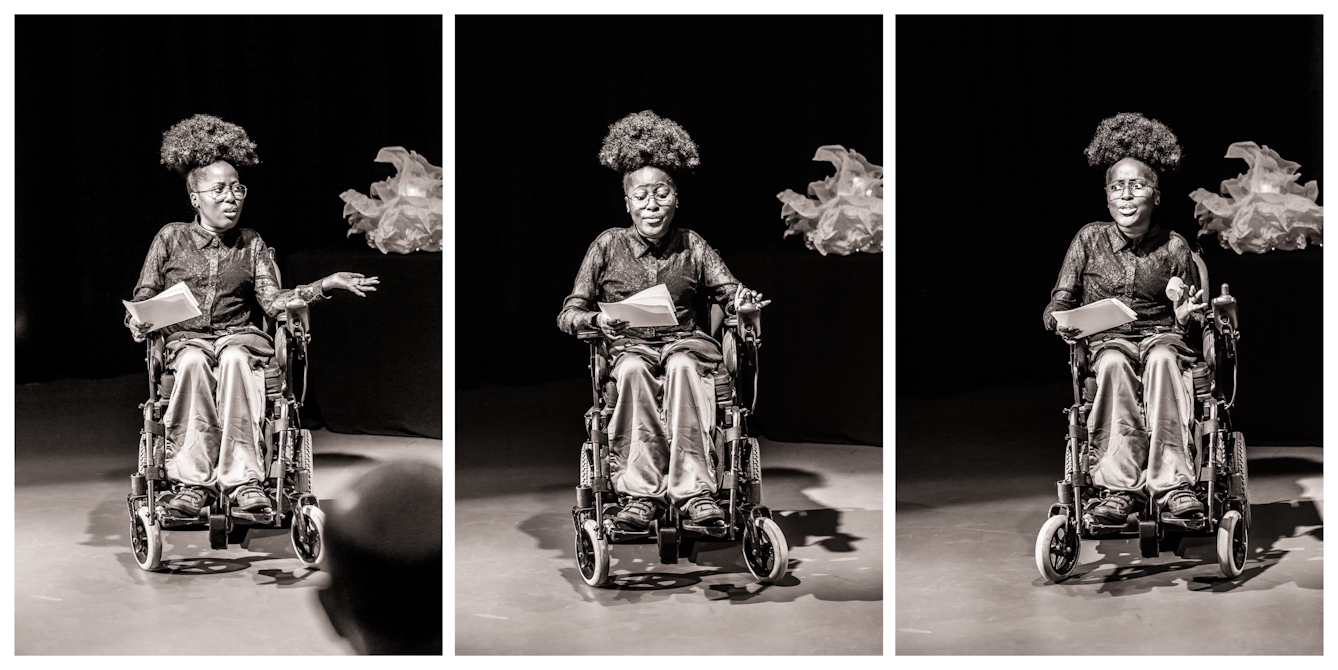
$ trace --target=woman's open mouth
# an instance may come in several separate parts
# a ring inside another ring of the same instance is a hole
[[[1134,216],[1137,212],[1137,207],[1133,206],[1123,206],[1118,209],[1119,214],[1126,217],[1130,216]]]

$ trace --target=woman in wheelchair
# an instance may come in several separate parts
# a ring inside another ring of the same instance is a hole
[[[183,281],[198,302],[202,315],[157,330],[165,339],[166,365],[176,376],[163,422],[167,439],[165,466],[168,478],[182,485],[164,507],[171,514],[193,519],[218,490],[231,497],[242,511],[261,511],[273,505],[259,483],[265,477],[258,452],[265,391],[263,368],[275,353],[272,338],[253,324],[256,306],[274,319],[293,301],[309,303],[327,299],[327,292],[338,287],[360,296],[375,289],[378,279],[344,271],[294,289],[281,289],[268,247],[254,230],[237,227],[248,192],[236,170],[258,163],[254,144],[241,127],[208,115],[194,115],[164,133],[160,160],[185,178],[189,200],[197,215],[192,222],[166,224],[155,236],[140,273],[133,300],[139,302]],[[139,322],[127,314],[126,322],[136,342],[143,342],[155,324]]]
[[[626,499],[614,522],[626,530],[645,530],[666,505],[677,505],[692,524],[720,523],[726,516],[713,497],[717,489],[717,467],[712,458],[716,407],[715,372],[722,359],[720,345],[702,331],[710,328],[709,316],[700,312],[695,302],[702,296],[725,309],[728,314],[759,309],[770,302],[740,285],[718,255],[698,233],[671,225],[681,205],[672,173],[699,165],[698,149],[682,127],[647,110],[625,117],[611,126],[599,155],[601,163],[622,173],[623,195],[631,226],[606,230],[590,245],[557,320],[559,328],[569,334],[595,329],[602,331],[613,357],[611,377],[616,381],[617,401],[608,428],[614,489]],[[665,284],[672,298],[678,322],[673,326],[632,327],[597,310],[597,302],[618,302],[658,284]]]
[[[1045,327],[1072,343],[1079,331],[1060,327],[1051,313],[1117,297],[1136,313],[1136,321],[1089,336],[1089,364],[1098,384],[1087,425],[1092,457],[1092,482],[1106,493],[1087,513],[1099,524],[1121,525],[1152,496],[1161,510],[1179,518],[1202,516],[1205,507],[1192,490],[1197,478],[1192,436],[1194,390],[1185,371],[1194,363],[1194,351],[1184,338],[1204,323],[1201,281],[1187,240],[1152,220],[1154,208],[1160,203],[1159,175],[1178,166],[1181,151],[1174,135],[1161,123],[1136,114],[1121,114],[1103,121],[1086,152],[1090,165],[1106,166],[1106,200],[1113,221],[1088,224],[1079,231],[1069,247],[1044,316]],[[1173,301],[1167,294],[1167,285],[1175,277],[1189,288]]]

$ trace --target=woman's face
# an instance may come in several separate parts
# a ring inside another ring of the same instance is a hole
[[[1131,158],[1125,158],[1111,167],[1107,174],[1107,186],[1106,191],[1109,210],[1115,222],[1126,235],[1138,236],[1146,231],[1150,225],[1153,209],[1159,202],[1159,193],[1156,189],[1156,178],[1151,169],[1138,160]]]
[[[198,169],[193,173],[194,185],[190,194],[192,205],[199,213],[200,221],[213,232],[222,232],[234,227],[240,219],[242,208],[244,201],[237,199],[231,188],[240,185],[236,171],[228,162],[220,160]],[[216,198],[212,190],[222,188],[221,198]]]
[[[652,167],[643,167],[624,176],[625,204],[638,233],[649,241],[656,242],[663,238],[668,232],[678,204],[676,189],[670,176],[662,170]]]

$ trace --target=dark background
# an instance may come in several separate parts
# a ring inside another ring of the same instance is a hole
[[[356,387],[375,398],[367,378],[415,386],[437,398],[419,406],[436,414],[436,436],[440,436],[440,253],[425,259],[390,258],[367,248],[363,235],[347,238],[339,193],[350,188],[369,194],[369,185],[396,173],[392,165],[372,162],[381,146],[405,146],[442,165],[442,17],[293,17],[21,16],[16,18],[16,381],[22,383],[66,377],[98,378],[142,371],[144,346],[133,343],[121,321],[149,244],[163,224],[192,219],[183,179],[158,163],[162,132],[194,113],[209,113],[244,127],[257,146],[261,164],[244,170],[241,177],[250,190],[242,226],[255,229],[277,253],[287,287],[320,279],[324,275],[299,276],[290,261],[303,255],[316,259],[337,256],[352,264],[338,269],[384,274],[382,290],[362,301],[342,291],[330,304],[313,306],[312,393],[336,394]],[[432,419],[396,419],[376,432],[428,434]],[[362,432],[368,426],[350,425],[344,432]],[[314,260],[301,266],[330,270]]]
[[[1166,123],[1177,135],[1185,152],[1180,171],[1164,177],[1156,220],[1202,246],[1215,297],[1227,282],[1240,305],[1242,339],[1236,424],[1254,444],[1319,444],[1322,436],[1322,249],[1239,255],[1220,246],[1215,235],[1198,238],[1190,192],[1201,187],[1216,193],[1221,181],[1247,171],[1244,160],[1222,158],[1231,142],[1254,141],[1301,165],[1301,182],[1324,181],[1322,146],[1322,27],[1320,17],[897,17],[897,199],[896,390],[899,399],[924,400],[995,388],[1003,399],[1014,389],[1056,385],[1055,404],[1026,410],[1052,412],[1056,430],[1062,422],[1056,410],[1068,403],[1067,346],[1043,328],[1041,316],[1071,237],[1086,223],[1110,220],[1102,192],[1103,170],[1087,166],[1083,151],[1101,119],[1133,110]],[[899,410],[899,422],[917,421]]]
[[[456,18],[456,287],[456,385],[462,393],[492,385],[519,387],[586,375],[586,345],[556,329],[556,318],[588,246],[604,230],[631,224],[622,200],[620,175],[598,163],[597,155],[609,125],[630,113],[649,109],[682,125],[701,149],[701,167],[678,181],[683,204],[674,225],[695,230],[713,245],[740,280],[775,302],[765,310],[762,383],[755,426],[774,439],[881,443],[881,254],[823,258],[795,237],[787,239],[776,194],[788,188],[803,193],[809,183],[834,174],[832,165],[810,161],[819,145],[841,144],[882,165],[882,17],[461,17]],[[832,325],[845,319],[855,322],[844,342]],[[568,419],[579,443],[580,407]],[[478,419],[462,409],[461,423]]]

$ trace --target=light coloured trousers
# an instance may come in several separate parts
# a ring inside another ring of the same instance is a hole
[[[1089,359],[1097,380],[1097,390],[1088,422],[1094,464],[1091,471],[1094,485],[1110,490],[1140,492],[1159,497],[1182,485],[1197,481],[1193,438],[1193,380],[1188,368],[1194,361],[1189,350],[1178,335],[1166,333],[1149,336],[1139,340],[1115,338],[1092,343]]]
[[[175,383],[164,420],[167,439],[166,468],[168,477],[184,484],[228,492],[249,480],[263,480],[260,441],[265,397],[264,366],[274,351],[260,346],[256,338],[269,339],[265,336],[247,332],[239,335],[226,335],[215,340],[191,338],[170,342],[168,367],[175,372]]]
[[[720,360],[719,348],[711,340],[695,340],[685,347],[683,342],[663,346],[633,345],[615,356],[611,375],[616,382],[618,397],[608,428],[611,450],[611,473],[615,490],[633,497],[648,498],[664,503],[679,504],[697,495],[714,493],[717,487],[716,469],[711,459],[716,411],[714,372]]]

